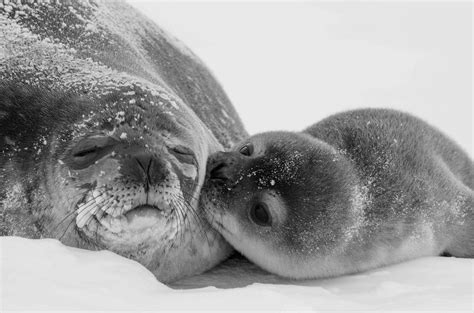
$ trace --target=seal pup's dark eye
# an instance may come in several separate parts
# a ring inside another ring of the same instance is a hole
[[[239,151],[242,155],[249,156],[251,156],[253,152],[253,145],[249,143],[240,148]]]
[[[260,226],[271,226],[272,223],[272,219],[268,208],[265,204],[260,202],[253,205],[250,210],[250,219],[256,224]]]

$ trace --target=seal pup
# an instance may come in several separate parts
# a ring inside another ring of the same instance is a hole
[[[419,257],[446,254],[458,257],[474,257],[474,166],[467,154],[455,143],[433,127],[415,117],[397,111],[381,109],[365,109],[336,114],[321,121],[301,132],[269,132],[252,136],[228,152],[218,152],[209,159],[206,192],[202,197],[207,199],[206,213],[210,222],[236,249],[267,271],[286,277],[299,279],[328,277],[358,272]]]
[[[208,155],[230,146],[245,138],[246,133],[233,107],[220,86],[199,59],[183,45],[124,2],[113,1],[1,1],[0,6],[0,144],[0,234],[33,238],[56,238],[71,246],[90,249],[107,249],[140,262],[164,282],[199,273],[217,264],[231,252],[233,248],[203,219],[199,201]]]

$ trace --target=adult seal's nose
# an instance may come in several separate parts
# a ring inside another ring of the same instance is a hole
[[[123,165],[121,168],[122,174],[126,176],[131,180],[137,183],[144,183],[146,191],[148,191],[150,186],[159,184],[165,179],[166,175],[166,167],[164,163],[157,155],[147,152],[140,151],[135,153],[125,160]]]

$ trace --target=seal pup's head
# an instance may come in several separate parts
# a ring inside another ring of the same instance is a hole
[[[233,246],[252,261],[269,271],[279,275],[294,278],[324,277],[333,275],[336,264],[332,264],[326,259],[331,255],[342,253],[344,243],[350,241],[355,234],[356,229],[352,229],[360,215],[355,209],[358,192],[355,186],[356,179],[351,168],[350,162],[331,146],[304,133],[280,132],[270,132],[253,136],[237,146],[231,152],[219,152],[210,157],[208,163],[206,191],[203,195],[207,204],[206,209],[208,220]]]

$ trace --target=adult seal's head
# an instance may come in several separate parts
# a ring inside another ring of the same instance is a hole
[[[213,230],[202,217],[199,201],[208,155],[231,145],[246,135],[241,123],[221,88],[208,71],[192,53],[126,4],[119,2],[86,1],[49,4],[41,1],[21,3],[16,2],[0,5],[0,182],[0,230],[3,235],[58,238],[66,244],[89,249],[108,249],[145,264],[161,281],[170,281],[208,269],[227,256],[231,249],[218,233]]]
[[[372,109],[346,112],[332,116],[301,132],[270,132],[252,136],[228,152],[218,152],[209,158],[207,187],[202,197],[205,201],[208,220],[236,249],[266,270],[279,275],[292,278],[318,278],[352,273],[423,256],[446,254],[462,257],[474,257],[474,166],[468,155],[452,141],[437,130],[419,119],[397,111]]]

